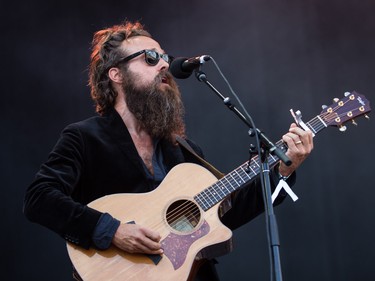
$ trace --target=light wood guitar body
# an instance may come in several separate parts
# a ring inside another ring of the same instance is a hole
[[[204,189],[217,181],[216,177],[204,168],[195,164],[184,163],[173,168],[158,188],[152,192],[140,194],[116,194],[103,197],[91,202],[88,206],[103,212],[107,212],[123,222],[129,222],[133,221],[137,224],[148,227],[157,231],[161,234],[164,253],[159,262],[154,262],[148,255],[128,254],[113,246],[105,251],[99,251],[94,249],[86,250],[72,244],[68,243],[68,252],[73,264],[83,280],[97,281],[133,280],[146,281],[144,280],[166,281],[187,280],[196,257],[213,257],[231,251],[231,231],[220,222],[218,215],[218,204],[204,212],[195,201],[193,197]]]

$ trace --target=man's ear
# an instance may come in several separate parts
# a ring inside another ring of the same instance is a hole
[[[112,68],[108,70],[108,75],[110,79],[114,82],[119,84],[122,83],[122,75],[120,69],[115,67],[112,67]]]

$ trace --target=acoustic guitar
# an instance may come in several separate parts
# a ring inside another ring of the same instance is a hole
[[[232,247],[232,231],[221,223],[218,212],[220,205],[226,197],[243,186],[256,178],[261,171],[260,159],[256,156],[251,159],[250,164],[246,162],[219,180],[206,169],[198,165],[190,163],[179,164],[170,171],[158,188],[151,192],[139,194],[116,194],[105,196],[92,202],[87,205],[102,212],[107,212],[122,222],[132,222],[149,228],[159,232],[162,237],[161,242],[165,254],[157,255],[129,254],[113,246],[104,251],[93,249],[86,250],[71,243],[67,244],[68,253],[73,264],[79,274],[84,281],[98,281],[121,280],[144,281],[148,280],[165,281],[187,280],[192,277],[191,273],[197,260],[215,257],[222,255],[230,251]],[[303,127],[312,131],[314,135],[329,126],[339,126],[343,130],[342,124],[360,115],[364,115],[371,110],[368,102],[364,96],[357,93],[347,93],[343,99],[335,99],[333,104],[325,108],[322,112],[307,123],[303,123]],[[271,154],[268,160],[271,167],[275,166],[280,160]],[[287,148],[281,140],[275,144],[285,152]]]

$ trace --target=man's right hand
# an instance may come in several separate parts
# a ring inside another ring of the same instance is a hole
[[[113,238],[112,243],[119,248],[129,253],[155,254],[162,254],[161,244],[159,242],[161,238],[160,234],[147,228],[134,224],[120,224]]]

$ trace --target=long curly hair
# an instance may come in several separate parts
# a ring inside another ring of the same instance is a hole
[[[144,29],[144,26],[139,22],[131,22],[127,21],[122,24],[113,26],[96,32],[93,37],[91,59],[89,69],[89,85],[91,89],[91,96],[95,104],[97,113],[102,115],[110,108],[114,106],[117,95],[111,84],[108,74],[108,70],[117,64],[120,59],[125,56],[124,51],[120,48],[123,41],[135,36],[146,36],[151,38],[150,33]]]

